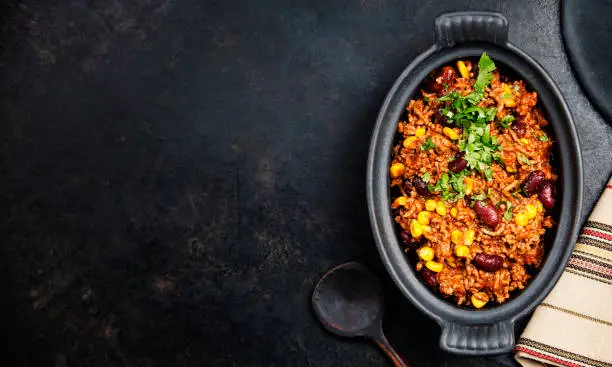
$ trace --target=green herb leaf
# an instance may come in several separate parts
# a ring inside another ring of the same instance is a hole
[[[547,135],[545,134],[544,134],[540,136],[539,139],[540,141],[545,142],[549,141],[549,139]]]
[[[480,93],[475,91],[465,96],[466,101],[473,105],[477,104],[484,96],[483,93]]]
[[[425,151],[430,149],[435,148],[435,145],[432,140],[430,136],[420,147],[422,151]]]
[[[502,94],[501,98],[504,99],[508,99],[513,98],[513,94],[511,93],[506,93]]]
[[[514,92],[518,92],[519,88],[519,86],[515,84],[513,87]]]
[[[492,171],[490,167],[488,167],[484,170],[484,174],[488,182],[492,180]]]
[[[527,157],[521,153],[519,153],[517,157],[518,161],[523,164],[527,165],[531,165],[531,163]]]
[[[424,173],[421,177],[424,182],[427,183],[429,182],[431,178],[431,173],[429,172],[425,172],[427,173]]]
[[[506,201],[506,209],[504,214],[504,218],[508,221],[512,221],[511,220],[513,216],[512,210],[512,206],[510,202],[508,201]]]
[[[452,173],[451,171],[451,176],[449,181],[451,186],[456,192],[460,194],[464,194],[465,192],[464,178],[468,173],[468,171],[464,170],[459,173]]]
[[[510,125],[515,119],[515,117],[511,115],[506,115],[499,121],[500,125],[505,128],[508,128]]]
[[[486,199],[487,198],[487,194],[483,192],[483,193],[478,194],[473,196],[471,196],[471,199],[475,201],[482,201]]]
[[[479,93],[483,93],[485,87],[489,85],[490,81],[492,78],[492,73],[496,68],[495,64],[484,51],[480,58],[478,65],[479,71],[477,79],[474,85],[474,90]]]
[[[460,97],[460,94],[458,92],[454,91],[451,92],[437,99],[438,102],[451,101],[453,101],[459,97]]]

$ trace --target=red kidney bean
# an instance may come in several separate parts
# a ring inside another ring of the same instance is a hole
[[[489,203],[485,203],[481,201],[476,201],[474,205],[474,209],[476,213],[482,222],[486,225],[493,228],[499,224],[500,220],[500,216],[498,211],[493,205]]]
[[[437,285],[437,280],[436,273],[426,268],[424,268],[420,273],[421,277],[427,286],[433,288]]]
[[[547,180],[542,184],[538,197],[544,207],[551,210],[554,206],[556,201],[556,191],[555,187],[551,181]]]
[[[491,254],[479,253],[473,258],[472,262],[475,266],[481,270],[488,272],[494,272],[502,268],[503,264],[503,258],[500,256]]]
[[[426,183],[419,177],[418,176],[413,179],[413,180],[412,184],[418,194],[425,197],[429,198],[434,196],[429,190]]]
[[[449,66],[445,66],[437,73],[435,73],[429,85],[429,89],[433,92],[439,95],[446,89],[444,85],[449,86],[455,78],[456,74],[455,70]]]
[[[464,158],[465,154],[464,152],[459,152],[461,153],[457,154],[454,160],[449,162],[448,165],[448,169],[452,171],[453,172],[458,173],[462,171],[466,168],[468,163]]]
[[[543,171],[538,170],[530,173],[526,179],[522,182],[521,187],[524,193],[529,196],[536,194],[540,189],[546,180],[546,177]]]
[[[442,84],[450,85],[456,77],[456,73],[453,67],[449,66],[444,66],[441,70],[436,81],[438,81]]]
[[[514,132],[520,137],[524,136],[526,132],[526,126],[524,122],[523,121],[523,117],[519,117],[517,120],[512,123],[511,127]]]
[[[420,245],[420,241],[413,239],[411,235],[407,232],[406,231],[402,231],[401,233],[400,231],[400,239],[401,237],[402,244],[411,249],[416,249],[421,246]]]

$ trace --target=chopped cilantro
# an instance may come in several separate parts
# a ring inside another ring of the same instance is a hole
[[[549,141],[549,139],[547,135],[546,134],[542,134],[539,138],[540,141],[545,142]]]
[[[465,98],[470,104],[474,105],[478,103],[483,97],[484,96],[483,93],[476,92],[474,91],[467,95]]]
[[[453,91],[437,99],[438,102],[449,101],[453,101],[459,97],[460,97],[459,93],[455,91]]]
[[[477,201],[482,201],[486,199],[487,198],[487,194],[483,192],[482,193],[472,196],[471,197],[472,200]]]
[[[420,147],[422,151],[425,151],[430,149],[435,148],[435,145],[432,140],[430,136]]]
[[[510,202],[508,201],[506,201],[506,209],[504,214],[504,218],[508,221],[509,221],[512,219],[513,215],[512,210],[512,206]]]
[[[515,117],[511,115],[506,115],[499,121],[500,125],[505,128],[508,128],[511,123],[515,120]]]
[[[457,201],[465,196],[465,190],[463,180],[464,177],[468,174],[467,171],[463,171],[457,174],[450,172],[450,177],[448,173],[443,173],[435,184],[436,185],[428,185],[429,191],[440,194],[441,200],[448,201]]]
[[[485,87],[489,84],[492,77],[492,73],[496,68],[495,64],[484,51],[480,58],[478,65],[479,72],[476,81],[474,85],[474,90],[479,93],[483,93]]]
[[[518,92],[519,88],[519,86],[518,85],[514,85],[513,88],[514,92]]]
[[[492,180],[492,171],[490,167],[488,167],[484,170],[484,174],[488,182]]]
[[[427,173],[424,173],[421,177],[424,182],[427,183],[429,182],[431,178],[431,173],[429,172],[425,172]]]
[[[468,171],[464,170],[459,173],[454,173],[450,172],[451,176],[449,181],[451,186],[457,193],[461,194],[465,194],[464,177],[466,177],[469,173]]]
[[[493,154],[493,158],[496,162],[505,167],[505,164],[501,157],[501,154],[498,152],[497,152]]]
[[[531,165],[531,163],[527,157],[521,153],[519,153],[517,157],[518,161],[523,164],[527,165]]]
[[[506,93],[502,94],[501,98],[504,99],[508,99],[513,98],[513,94],[511,93]]]
[[[423,96],[423,99],[425,103],[429,103],[429,97],[425,96]]]

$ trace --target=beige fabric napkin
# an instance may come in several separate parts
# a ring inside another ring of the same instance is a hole
[[[515,347],[515,358],[523,367],[561,366],[576,367],[581,366],[612,367],[612,179],[610,179],[579,237],[567,267],[553,290],[537,308]]]

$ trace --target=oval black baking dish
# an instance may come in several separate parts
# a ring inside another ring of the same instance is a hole
[[[501,14],[486,12],[460,12],[441,15],[435,21],[436,44],[415,59],[402,73],[388,94],[380,111],[372,137],[367,168],[367,196],[371,225],[381,258],[393,280],[407,298],[423,312],[439,323],[442,329],[440,347],[447,352],[469,355],[496,354],[511,351],[514,345],[514,322],[532,311],[550,291],[560,276],[568,260],[579,231],[582,196],[582,164],[578,138],[570,112],[559,90],[551,78],[537,62],[507,41],[507,21]],[[457,59],[479,57],[484,50],[502,70],[525,81],[529,88],[538,92],[539,104],[549,121],[549,130],[555,140],[553,163],[558,174],[557,188],[560,195],[554,217],[557,223],[551,235],[545,238],[547,252],[541,268],[525,289],[512,295],[511,299],[502,304],[479,310],[458,307],[431,291],[420,281],[404,253],[398,241],[390,209],[390,195],[388,170],[397,124],[408,102],[418,91],[423,80],[434,70]]]

